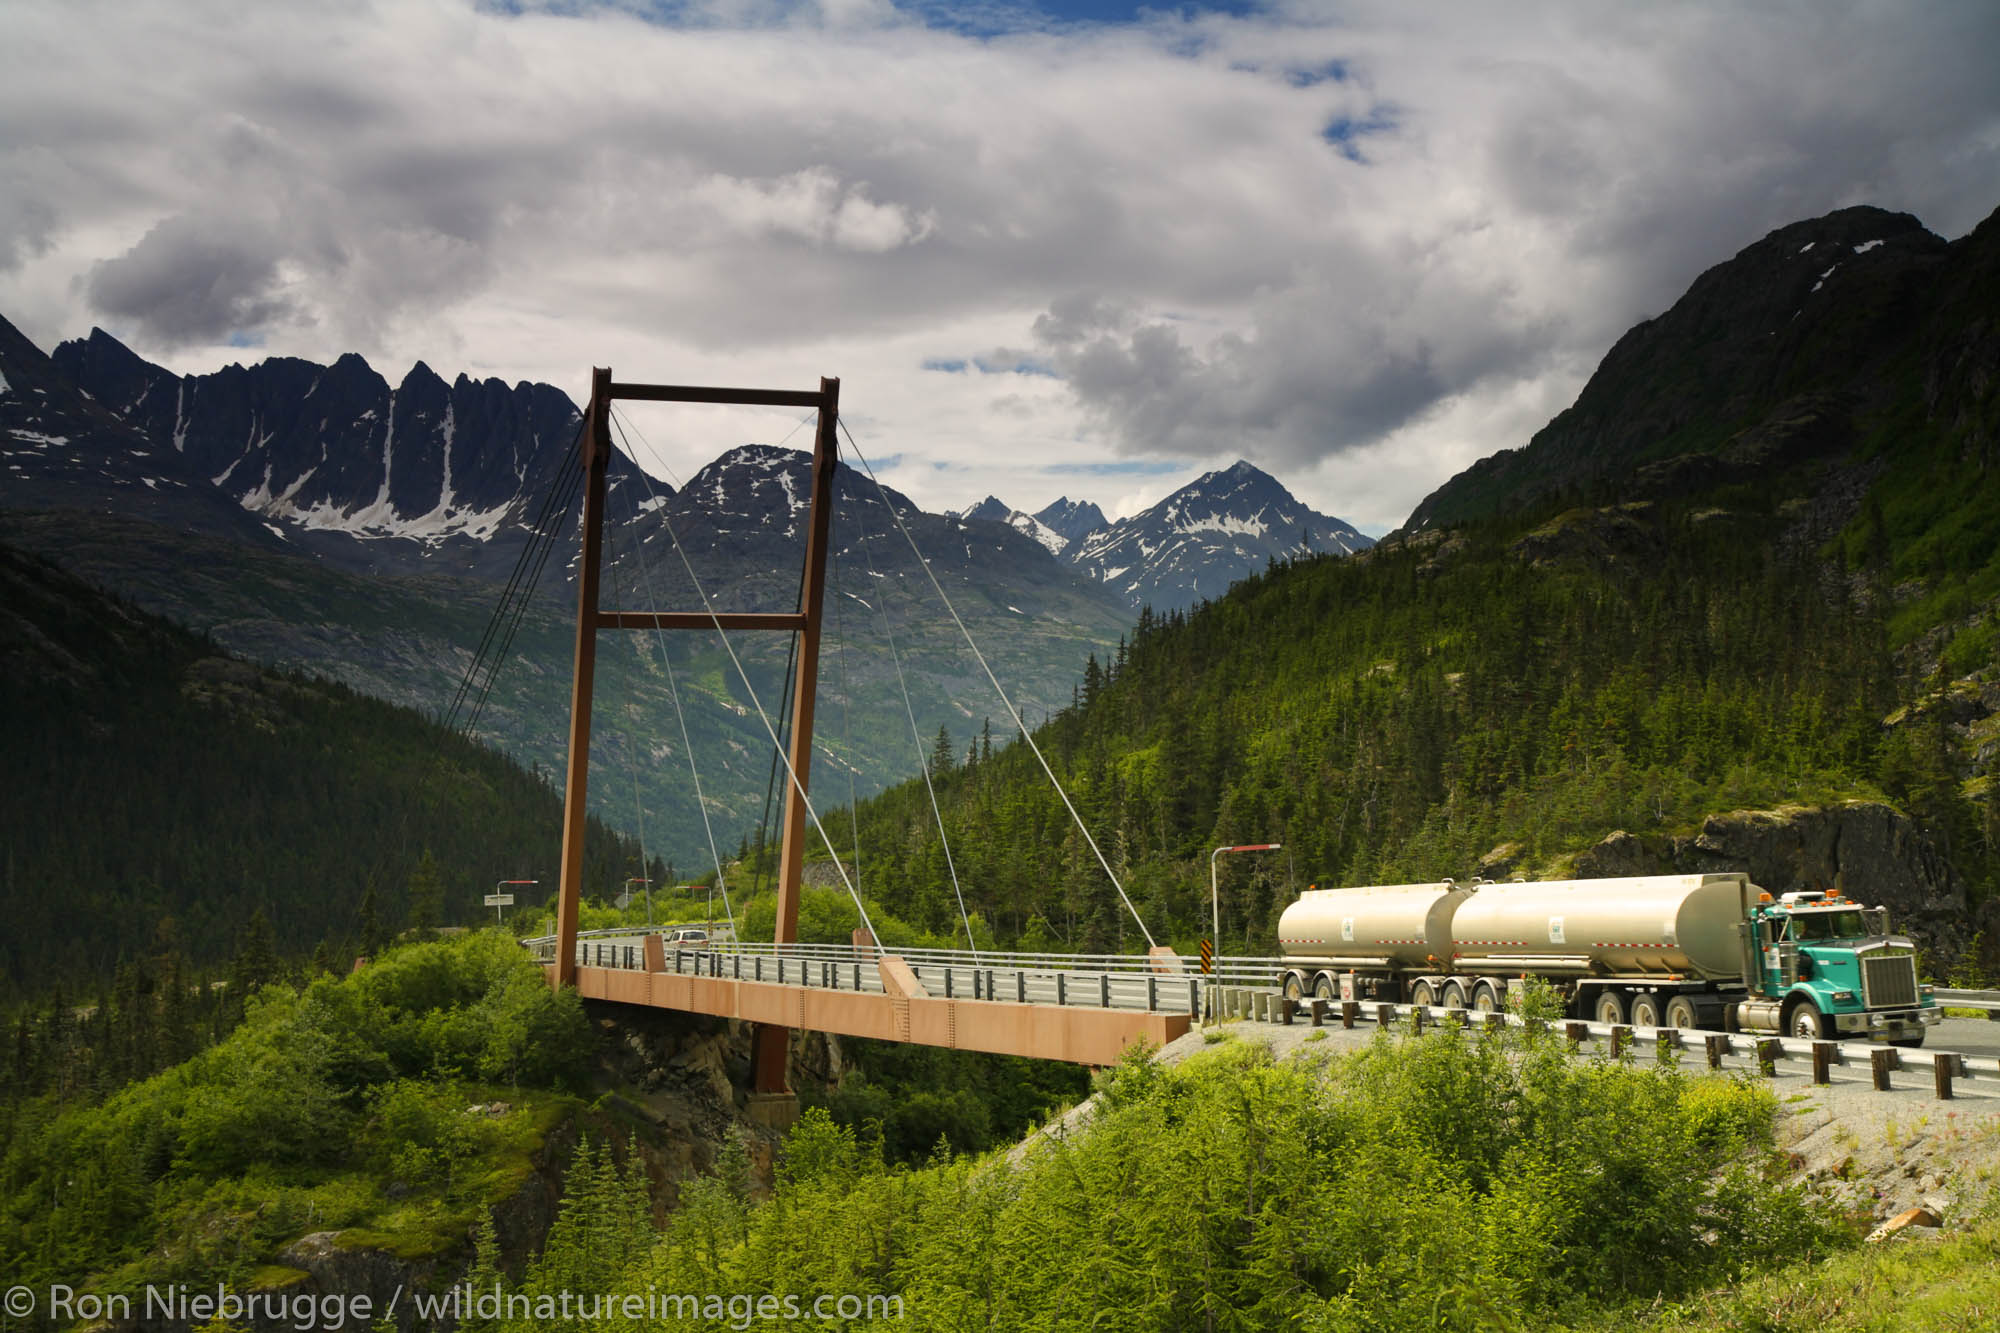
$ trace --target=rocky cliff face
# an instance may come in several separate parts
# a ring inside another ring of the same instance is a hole
[[[1886,804],[1859,801],[1824,807],[1790,807],[1712,815],[1696,834],[1645,836],[1616,831],[1575,859],[1577,877],[1743,872],[1773,896],[1793,890],[1835,887],[1864,904],[1888,908],[1893,930],[1913,936],[1933,969],[1948,970],[1964,958],[1978,930],[1991,940],[2000,926],[2000,904],[1989,904],[1976,916],[1969,911],[1965,885],[1925,831]]]

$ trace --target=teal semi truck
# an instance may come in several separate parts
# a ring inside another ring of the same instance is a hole
[[[1919,983],[1913,942],[1890,932],[1886,909],[1863,906],[1830,889],[1768,894],[1740,873],[1456,885],[1452,882],[1309,891],[1283,913],[1279,928],[1284,993],[1497,1010],[1528,977],[1541,977],[1562,997],[1572,1017],[1639,1026],[1778,1032],[1806,1038],[1856,1037],[1918,1047],[1939,1015],[1932,987]]]

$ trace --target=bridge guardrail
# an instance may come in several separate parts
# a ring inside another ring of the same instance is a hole
[[[1938,989],[1934,995],[1940,1007],[1967,1008],[1983,1010],[1990,1021],[2000,1021],[2000,991],[1988,990],[1972,990]]]
[[[1450,1022],[1489,1030],[1539,1025],[1579,1048],[1585,1043],[1604,1043],[1613,1057],[1650,1050],[1662,1061],[1698,1055],[1712,1069],[1743,1063],[1772,1078],[1781,1062],[1804,1061],[1814,1083],[1829,1083],[1836,1068],[1865,1068],[1878,1090],[1898,1090],[1892,1076],[1899,1071],[1928,1071],[1934,1096],[1951,1098],[1956,1080],[2000,1081],[2000,1058],[1861,1043],[1566,1020],[1535,1020],[1515,1014],[1369,1001],[1303,1000],[1286,1003],[1275,991],[1282,958],[1217,958],[1217,973],[1207,977],[1192,969],[1160,971],[1151,957],[910,950],[896,952],[927,985],[940,985],[944,998],[992,999],[1199,1014],[1225,990],[1262,992],[1274,1021],[1428,1027]],[[663,959],[670,972],[879,993],[883,986],[873,963],[884,950],[846,945],[791,944],[783,946],[718,942],[705,948],[666,948]],[[582,965],[642,969],[646,933],[627,929],[580,934],[577,959]],[[2000,992],[1940,991],[1939,1004],[2000,1011]],[[545,961],[553,959],[553,936],[520,941]],[[1111,964],[1088,969],[1079,963]]]

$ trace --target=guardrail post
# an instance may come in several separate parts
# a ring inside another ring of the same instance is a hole
[[[1291,997],[1280,995],[1279,1000],[1280,1011],[1279,1018],[1283,1025],[1290,1026],[1294,1024],[1295,1014],[1298,1007],[1298,1001]]]
[[[1811,1055],[1813,1083],[1820,1085],[1830,1084],[1831,1079],[1830,1072],[1835,1043],[1827,1040],[1815,1040],[1812,1045]]]
[[[1612,1058],[1619,1058],[1625,1053],[1627,1045],[1632,1035],[1632,1029],[1628,1026],[1620,1024],[1613,1024],[1609,1034],[1609,1051]]]
[[[1100,1007],[1107,1009],[1111,1007],[1110,981],[1109,972],[1099,974],[1099,989]]]
[[[1016,969],[1016,1003],[1027,1003],[1026,990],[1025,969]]]
[[[862,990],[861,969],[860,965],[858,962],[853,965],[853,989],[857,992]]]
[[[1067,1002],[1066,995],[1067,988],[1066,983],[1066,974],[1060,971],[1055,974],[1057,995],[1056,1002],[1059,1008],[1065,1006]]]
[[[1726,1034],[1708,1033],[1704,1035],[1705,1052],[1708,1067],[1714,1071],[1722,1068],[1724,1056],[1729,1052],[1729,1039]]]
[[[1573,1050],[1579,1049],[1584,1040],[1588,1037],[1588,1027],[1586,1023],[1579,1021],[1567,1021],[1564,1025],[1564,1033],[1567,1044]]]
[[[1376,1021],[1379,1027],[1386,1028],[1390,1027],[1394,1021],[1394,1005],[1384,1003],[1376,1005]]]
[[[1954,1099],[1953,1082],[1957,1059],[1956,1055],[1948,1053],[1938,1053],[1933,1056],[1935,1095],[1939,1100]]]
[[[1200,979],[1192,978],[1188,981],[1189,989],[1189,1012],[1191,1016],[1201,1013],[1202,985]]]
[[[944,998],[949,999],[955,998],[954,992],[953,969],[947,966],[944,971]]]
[[[1874,1088],[1879,1091],[1891,1091],[1891,1071],[1900,1066],[1900,1052],[1894,1048],[1878,1047],[1870,1051],[1870,1060]]]
[[[1424,1030],[1426,1020],[1429,1016],[1429,1007],[1424,1005],[1415,1005],[1411,1009],[1412,1031],[1414,1035],[1421,1035]]]
[[[1341,1019],[1343,1029],[1350,1030],[1354,1027],[1360,1007],[1358,1001],[1346,1000],[1341,1002]],[[1315,1026],[1320,1023],[1323,1013],[1322,1009],[1316,1008],[1315,1017]],[[1317,1005],[1324,1006],[1326,1002],[1322,999]]]
[[[1764,1078],[1776,1078],[1776,1062],[1782,1051],[1782,1044],[1778,1038],[1761,1038],[1756,1040],[1755,1047],[1759,1072]]]
[[[1487,1033],[1492,1034],[1503,1032],[1506,1025],[1506,1020],[1504,1015],[1498,1012],[1489,1012],[1484,1015],[1484,1027]]]

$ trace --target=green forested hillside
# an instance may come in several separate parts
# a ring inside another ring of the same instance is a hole
[[[1438,491],[1409,531],[1364,556],[1278,567],[1185,616],[1146,617],[1112,662],[1092,664],[1077,701],[1038,736],[1154,928],[1185,945],[1207,930],[1208,850],[1224,843],[1282,841],[1282,855],[1225,862],[1223,942],[1267,952],[1281,904],[1309,882],[1358,883],[1564,869],[1564,858],[1612,832],[1685,832],[1732,808],[1865,797],[1894,802],[1950,862],[1976,905],[2000,889],[2000,484],[2000,215],[1949,247],[1902,216],[1854,209],[1778,232],[1702,278],[1674,310],[1623,338],[1578,400],[1526,449],[1494,456]],[[1135,945],[1137,933],[1024,746],[983,742],[940,783],[953,854],[972,905],[1007,939],[1092,949]],[[862,806],[859,844],[872,889],[892,910],[931,930],[950,930],[957,914],[923,788],[910,784]],[[1887,226],[1905,238],[1882,250],[1868,242]],[[1845,264],[1857,274],[1811,286]],[[1782,336],[1765,331],[1798,307]]]
[[[6,735],[0,899],[8,925],[0,934],[0,991],[39,993],[60,977],[76,995],[118,969],[174,954],[208,966],[236,956],[253,913],[261,907],[276,951],[302,958],[320,945],[349,959],[364,943],[366,898],[382,936],[426,915],[432,923],[480,920],[479,897],[501,878],[537,878],[552,893],[559,853],[560,801],[544,780],[416,715],[302,674],[278,675],[228,657],[212,644],[107,598],[31,556],[0,546],[0,734]],[[637,869],[638,849],[594,825],[586,857],[586,883],[607,888]]]
[[[1714,809],[1855,795],[1884,795],[1924,814],[1972,880],[1992,887],[1992,796],[1970,800],[1957,781],[1957,755],[1935,718],[1886,729],[1882,720],[1909,691],[1889,652],[1884,611],[1807,562],[1788,563],[1757,538],[1773,516],[1752,506],[1726,515],[1653,510],[1615,515],[1630,552],[1534,560],[1520,523],[1494,523],[1440,545],[1403,546],[1360,560],[1316,560],[1273,571],[1185,618],[1142,622],[1131,644],[1038,739],[1071,786],[1096,837],[1131,879],[1154,927],[1183,938],[1206,921],[1208,849],[1225,843],[1283,841],[1288,855],[1232,864],[1224,937],[1265,941],[1291,880],[1360,883],[1470,875],[1484,852],[1517,841],[1523,864],[1545,864],[1612,831],[1686,827]],[[941,788],[954,854],[973,906],[1006,935],[1045,930],[1070,947],[1131,944],[1101,874],[1025,749],[1016,743],[952,772]],[[955,914],[922,787],[904,787],[861,807],[861,847],[877,893],[894,910],[946,930]],[[1591,527],[1603,517],[1584,514],[1530,530]]]
[[[555,992],[509,936],[487,930],[446,941],[403,946],[351,976],[265,987],[249,1000],[242,1024],[213,1046],[99,1098],[50,1093],[0,1096],[0,1262],[17,1282],[43,1287],[51,1281],[122,1293],[169,1280],[283,1287],[304,1274],[273,1265],[280,1247],[310,1231],[345,1230],[344,1245],[381,1248],[410,1259],[460,1251],[477,1219],[523,1186],[552,1126],[573,1113],[593,1059],[592,1034],[574,991]]]

